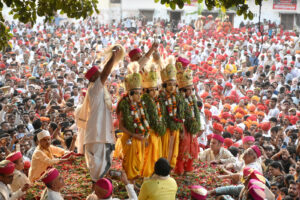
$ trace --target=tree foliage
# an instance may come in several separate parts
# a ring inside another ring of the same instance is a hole
[[[245,0],[197,0],[198,4],[204,2],[208,10],[212,10],[214,8],[219,8],[223,11],[225,11],[230,8],[235,8],[237,15],[241,16],[242,14],[244,17],[244,19],[253,19],[253,14],[249,9],[249,7]],[[183,8],[185,4],[191,4],[193,0],[155,0],[156,3],[160,3],[164,5],[170,6],[170,8],[174,10],[177,8],[181,9]],[[263,0],[255,0],[255,4],[260,6]]]
[[[7,44],[9,40],[12,36],[9,32],[9,28],[4,24],[5,20],[2,13],[4,5],[11,9],[10,14],[16,19],[23,23],[27,23],[29,22],[33,25],[36,21],[38,16],[45,17],[45,23],[53,20],[57,12],[61,14],[66,14],[70,18],[74,18],[78,19],[82,17],[85,18],[95,13],[99,13],[97,6],[99,0],[0,0],[0,50],[2,50]]]

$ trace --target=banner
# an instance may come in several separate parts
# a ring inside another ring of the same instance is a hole
[[[297,0],[273,0],[273,9],[278,10],[296,10],[297,6]]]

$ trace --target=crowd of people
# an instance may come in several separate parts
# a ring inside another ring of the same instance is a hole
[[[40,199],[58,200],[63,198],[59,191],[64,187],[64,180],[54,165],[74,160],[76,156],[84,155],[91,176],[93,192],[87,199],[112,199],[113,188],[110,178],[117,177],[125,184],[129,199],[176,199],[177,185],[172,173],[182,175],[193,172],[193,162],[206,162],[219,168],[222,172],[222,178],[231,180],[232,185],[219,187],[209,191],[199,185],[191,186],[191,199],[241,199],[296,200],[300,198],[300,92],[300,42],[298,33],[285,30],[279,27],[276,31],[265,31],[252,24],[235,29],[227,17],[222,20],[208,16],[200,17],[189,25],[179,23],[176,31],[167,27],[166,22],[158,20],[151,26],[141,22],[132,26],[128,20],[123,23],[102,24],[97,18],[92,17],[77,23],[49,24],[39,24],[33,27],[29,24],[7,23],[14,35],[5,51],[0,53],[0,149],[1,153],[0,172],[0,199],[20,199],[36,181],[44,181],[45,187]],[[111,170],[112,157],[122,159],[122,171]],[[145,178],[138,195],[135,190],[136,178]]]

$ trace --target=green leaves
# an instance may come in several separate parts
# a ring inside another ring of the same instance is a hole
[[[245,3],[245,0],[204,0],[205,3],[208,10],[212,10],[214,7],[219,8],[223,11],[221,12],[226,12],[227,9],[231,8],[235,8],[236,10],[237,15],[241,16],[242,14],[244,17],[244,19],[253,19],[253,14],[249,9],[249,7],[247,3]],[[171,9],[175,10],[177,5],[181,10],[183,8],[185,4],[190,4],[192,0],[153,0],[157,3],[159,2],[164,5],[169,6],[170,6]],[[257,5],[261,5],[264,0],[255,0],[255,4]],[[202,3],[204,1],[202,0],[198,0],[198,3]]]
[[[37,15],[45,18],[45,22],[52,22],[57,12],[65,14],[70,18],[74,18],[78,19],[82,17],[82,18],[86,18],[94,13],[100,13],[96,5],[98,4],[98,0],[37,0],[0,0],[0,29],[1,27],[0,34],[0,50],[2,50],[8,45],[9,37],[10,39],[9,30],[5,30],[4,20],[2,14],[3,3],[11,9],[10,14],[13,15],[13,18],[21,22],[26,23],[30,22],[32,24],[36,24]],[[155,2],[159,2],[159,0],[155,0]],[[176,3],[175,6],[176,9]]]

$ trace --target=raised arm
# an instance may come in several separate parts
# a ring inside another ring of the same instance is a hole
[[[102,71],[100,76],[102,84],[104,85],[104,84],[108,77],[111,72],[112,69],[115,63],[115,60],[119,52],[120,54],[121,50],[119,47],[114,47],[116,48],[113,48],[112,56],[109,60],[104,67],[104,69]]]

